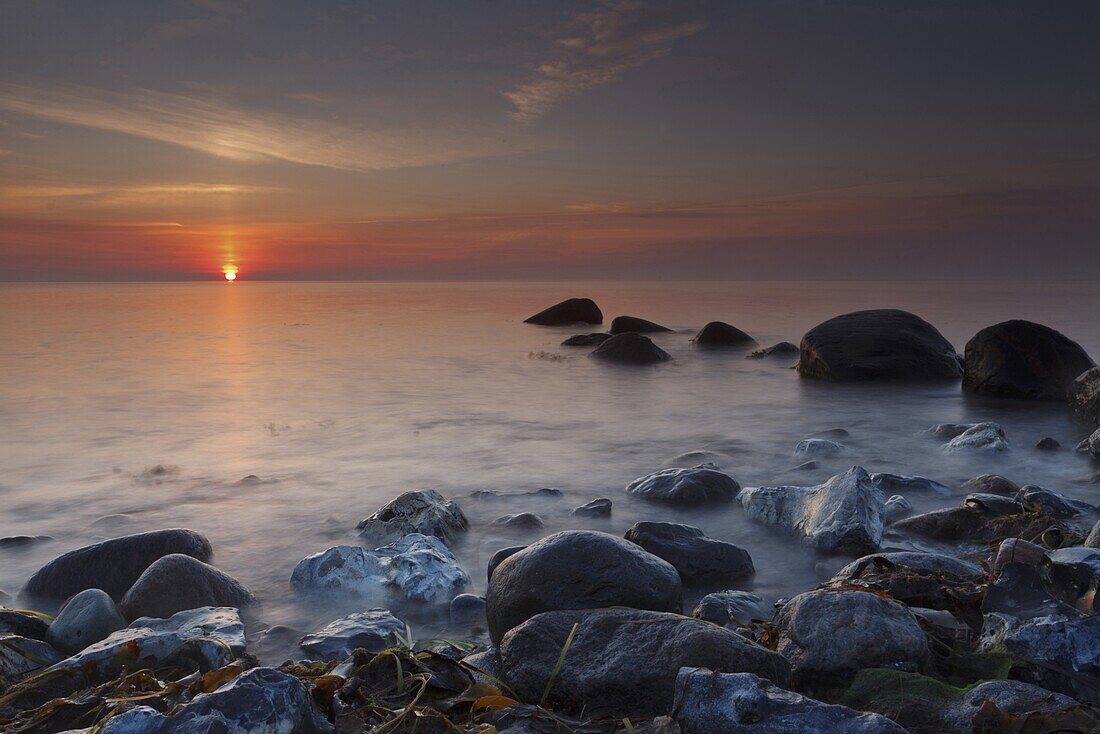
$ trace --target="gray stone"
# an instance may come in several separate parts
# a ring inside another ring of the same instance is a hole
[[[1035,447],[1037,450],[1048,451],[1053,451],[1061,449],[1062,447],[1059,441],[1051,437],[1044,437],[1037,442]]]
[[[682,592],[680,576],[672,565],[624,539],[605,533],[590,531],[565,531],[550,535],[506,558],[492,573],[487,591],[487,615],[490,637],[497,645],[507,631],[541,612],[622,606],[677,613],[681,610]]]
[[[975,424],[945,444],[944,453],[954,453],[966,451],[972,451],[990,453],[1000,453],[1009,450],[1010,446],[1003,428],[992,421]]]
[[[780,342],[771,346],[751,352],[746,358],[754,359],[782,357],[783,358],[796,357],[799,353],[799,347],[789,342]]]
[[[834,575],[832,582],[851,581],[859,578],[863,571],[871,564],[886,564],[904,573],[921,572],[928,572],[946,575],[955,579],[979,583],[983,582],[987,575],[985,570],[978,564],[962,560],[946,554],[920,551],[896,551],[871,554],[860,558],[848,564]]]
[[[1088,535],[1083,545],[1090,548],[1100,548],[1100,520],[1098,520]]]
[[[46,642],[3,632],[0,636],[0,680],[10,684],[46,667],[57,663],[63,656]]]
[[[885,522],[884,517],[885,508],[882,493],[875,489],[866,470],[857,466],[815,487],[759,487],[743,489],[737,497],[750,516],[767,523],[785,527],[805,537],[820,551],[860,553],[876,550],[881,542]]]
[[[652,333],[670,332],[671,329],[641,318],[629,316],[617,316],[612,322],[608,331],[613,335],[617,335],[625,333],[635,333],[639,334]]]
[[[929,436],[942,442],[947,442],[957,437],[975,424],[940,423],[932,426],[924,431],[925,435]]]
[[[673,468],[665,469],[635,480],[625,487],[626,493],[648,500],[684,505],[694,505],[715,502],[730,502],[735,498],[741,487],[734,479],[722,472],[714,464],[703,464],[690,468]]]
[[[817,438],[812,438],[799,441],[794,450],[794,457],[802,459],[819,458],[824,457],[833,456],[843,452],[844,446],[837,442],[825,439]]]
[[[589,356],[596,359],[619,364],[639,366],[656,364],[673,360],[671,356],[652,342],[648,337],[634,332],[629,332],[616,335],[600,344]]]
[[[437,537],[413,533],[393,543],[371,551],[357,546],[337,546],[305,558],[296,565],[292,573],[291,585],[301,593],[331,593],[355,596],[373,596],[388,590],[396,592],[408,600],[427,602],[448,601],[471,581],[453,554]]]
[[[474,678],[475,682],[488,684],[499,688],[504,678],[503,666],[497,648],[491,647],[485,650],[467,656],[462,659],[463,666]]]
[[[50,624],[45,617],[28,611],[11,609],[0,607],[0,634],[12,634],[18,636],[45,641],[47,636]]]
[[[533,513],[527,512],[507,515],[496,518],[491,522],[491,526],[496,527],[502,527],[515,530],[534,530],[541,529],[545,524],[539,516]]]
[[[982,329],[966,344],[963,390],[1001,397],[1048,400],[1066,400],[1075,379],[1096,364],[1077,343],[1049,327],[1025,320],[1011,320]]]
[[[991,680],[980,684],[966,691],[959,702],[953,705],[944,713],[945,731],[961,734],[971,734],[973,730],[972,718],[986,701],[992,701],[999,711],[1006,714],[1021,715],[1031,712],[1052,712],[1077,706],[1078,702],[1072,698],[1021,681],[1011,680]]]
[[[716,321],[707,324],[700,330],[692,340],[697,346],[712,348],[722,348],[755,346],[758,342],[749,335],[743,331],[727,323]]]
[[[496,551],[490,558],[487,565],[487,580],[491,580],[494,571],[505,559],[527,547],[524,545],[517,545],[503,548]]]
[[[595,518],[596,517],[610,517],[612,510],[612,500],[605,498],[598,498],[587,503],[572,510],[571,514],[575,516]]]
[[[910,515],[914,509],[911,502],[901,495],[892,495],[886,501],[884,507],[884,520],[887,525],[891,524]]]
[[[673,712],[683,734],[789,734],[796,732],[840,734],[906,734],[906,729],[880,714],[861,712],[844,706],[827,704],[778,687],[773,683],[750,673],[719,673],[703,668],[683,668],[677,677]]]
[[[448,545],[459,534],[468,529],[469,523],[456,502],[446,500],[435,490],[409,491],[399,496],[356,525],[365,544],[376,546],[381,546],[398,540],[412,533],[434,536]]]
[[[54,621],[50,626],[47,639],[53,647],[66,655],[70,655],[104,639],[112,633],[125,627],[127,623],[113,600],[104,591],[97,589],[89,589],[79,593],[65,604]]]
[[[951,494],[951,489],[945,485],[925,477],[900,475],[885,473],[872,473],[870,477],[872,484],[885,496],[913,493],[926,493]]]
[[[613,336],[607,333],[591,333],[589,334],[581,334],[572,336],[561,342],[561,346],[579,346],[577,347],[597,346]]]
[[[595,302],[587,298],[570,298],[552,306],[526,319],[525,323],[550,326],[567,326],[579,323],[598,325],[603,323],[603,315]]]
[[[1075,618],[1044,617],[1017,624],[1011,621],[988,625],[982,641],[983,649],[995,648],[1002,644],[1011,653],[1024,661],[1039,661],[1035,664],[1016,669],[1016,676],[1026,681],[1094,705],[1100,704],[1100,689],[1096,685],[1100,672],[1100,615]],[[987,619],[998,615],[987,615]]]
[[[674,566],[685,584],[709,584],[742,579],[755,575],[755,568],[748,552],[734,544],[706,537],[701,529],[691,526],[673,523],[643,521],[634,524],[625,534],[625,539],[637,544],[650,553],[669,562]]]
[[[1002,476],[994,474],[982,474],[959,485],[961,489],[982,493],[1005,495],[1013,495],[1020,489],[1020,485]]]
[[[617,607],[584,611],[561,611],[539,614],[507,633],[499,648],[506,680],[524,702],[539,702],[571,629],[577,624],[577,631],[550,690],[549,708],[571,712],[583,710],[588,716],[648,716],[669,712],[672,702],[677,674],[683,666],[703,666],[722,672],[752,672],[786,684],[790,672],[786,661],[777,654],[729,630],[703,621],[677,615]]]
[[[375,608],[363,612],[353,613],[334,621],[317,631],[307,635],[300,640],[299,646],[315,660],[327,661],[347,659],[355,649],[362,648],[371,653],[378,653],[396,645],[399,635],[406,635],[406,624],[385,609]]]
[[[1096,428],[1100,428],[1100,365],[1086,371],[1077,377],[1072,384],[1069,391],[1070,404],[1076,417],[1086,425]]]
[[[1015,499],[1021,503],[1024,508],[1035,508],[1055,518],[1065,518],[1074,517],[1084,513],[1094,512],[1096,508],[1086,502],[1069,498],[1055,491],[1033,485],[1026,485],[1019,490]]]
[[[474,594],[465,593],[455,596],[451,601],[449,607],[449,617],[452,625],[484,625],[486,621],[486,602],[485,598]]]
[[[157,617],[166,618],[177,612],[200,607],[243,607],[254,603],[255,599],[252,593],[233,577],[212,566],[182,554],[171,554],[156,561],[148,567],[122,599],[120,609],[127,619],[135,619],[139,617]]]
[[[753,620],[770,621],[774,615],[774,607],[758,594],[739,590],[726,590],[708,594],[700,600],[692,613],[692,617],[733,629],[745,627]]]
[[[58,603],[86,589],[99,588],[118,601],[147,568],[158,559],[170,554],[179,553],[193,557],[201,561],[208,561],[212,555],[211,545],[202,535],[186,529],[168,529],[121,537],[71,551],[51,561],[36,572],[24,585],[21,594],[30,599]]]

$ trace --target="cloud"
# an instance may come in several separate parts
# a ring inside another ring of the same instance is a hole
[[[618,80],[624,73],[668,54],[675,41],[696,34],[705,27],[702,22],[656,25],[647,22],[641,3],[630,0],[618,0],[614,2],[606,2],[594,11],[576,14],[573,19],[573,34],[556,39],[559,56],[538,66],[529,79],[503,94],[515,106],[512,118],[524,122],[537,119],[567,99]]]

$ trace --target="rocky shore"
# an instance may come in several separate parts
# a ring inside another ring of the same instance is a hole
[[[955,489],[929,478],[851,468],[813,486],[749,486],[705,461],[656,471],[624,486],[622,499],[600,498],[574,508],[574,518],[608,517],[620,500],[653,507],[653,520],[637,522],[621,536],[590,530],[567,530],[497,551],[488,564],[486,596],[471,594],[473,569],[463,568],[452,548],[473,531],[459,501],[429,489],[404,492],[357,524],[354,543],[307,549],[287,580],[286,593],[314,600],[391,598],[390,609],[368,605],[292,639],[296,654],[278,666],[260,664],[257,648],[280,628],[254,629],[255,593],[215,565],[216,540],[188,529],[167,529],[116,538],[67,552],[38,569],[0,612],[0,727],[4,732],[173,733],[530,732],[770,733],[808,731],[861,733],[1100,732],[1100,519],[1097,507],[1056,490],[985,473]],[[959,380],[963,390],[1005,399],[1062,401],[1081,426],[1080,453],[1100,460],[1100,371],[1081,347],[1046,326],[1013,320],[982,329],[959,355],[934,326],[907,312],[878,309],[839,316],[809,330],[798,347],[785,343],[762,349],[748,333],[723,322],[710,322],[694,339],[695,346],[748,358],[795,359],[802,377],[828,381]],[[729,507],[816,554],[850,561],[825,582],[784,599],[768,599],[742,588],[754,577],[753,548],[713,538],[691,525],[660,521],[663,507]],[[640,317],[618,316],[607,334],[581,334],[562,343],[629,370],[673,359],[644,334],[676,334]],[[945,453],[993,458],[1019,448],[996,422],[933,425],[913,440],[934,441]],[[423,639],[400,617],[409,607],[444,607],[470,639]],[[604,315],[590,299],[570,299],[527,319],[537,326],[599,325]],[[794,455],[806,463],[844,454],[845,430],[800,441]],[[493,526],[537,531],[544,524],[520,498]],[[944,498],[941,509],[915,514],[909,496]],[[960,503],[946,500],[958,488],[966,493]]]

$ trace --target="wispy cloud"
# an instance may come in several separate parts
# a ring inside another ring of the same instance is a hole
[[[513,118],[524,122],[536,119],[567,99],[618,80],[624,73],[668,54],[676,40],[694,35],[706,27],[700,22],[686,22],[675,24],[655,24],[648,22],[641,3],[634,0],[616,0],[603,3],[597,10],[575,14],[570,34],[555,40],[559,56],[538,66],[530,78],[504,94],[514,105]]]

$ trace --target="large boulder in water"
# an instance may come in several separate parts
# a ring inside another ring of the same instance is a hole
[[[1100,365],[1090,369],[1077,377],[1070,388],[1070,398],[1071,406],[1076,416],[1087,425],[1100,429]]]
[[[630,332],[642,334],[645,333],[655,333],[670,332],[671,329],[647,320],[636,317],[628,316],[619,316],[612,320],[609,331],[612,335],[616,335]]]
[[[1011,320],[982,329],[966,344],[963,388],[972,392],[1003,397],[1054,400],[1065,400],[1075,379],[1095,364],[1081,346],[1051,328],[1025,320]]]
[[[680,505],[692,505],[727,502],[733,501],[741,487],[735,480],[719,470],[715,464],[706,463],[690,468],[670,468],[636,479],[625,488],[625,493],[649,500]]]
[[[716,321],[706,324],[696,335],[692,340],[697,346],[713,348],[755,346],[758,342],[745,332],[727,323]]]
[[[751,672],[785,685],[789,677],[789,666],[781,656],[729,630],[703,621],[673,614],[618,607],[585,611],[561,611],[539,614],[507,633],[499,648],[506,683],[526,702],[537,703],[543,696],[573,625],[578,629],[549,690],[548,707],[597,717],[648,716],[664,714],[670,710],[679,668],[700,666],[723,672]]]
[[[649,365],[669,361],[673,358],[666,352],[658,347],[649,338],[637,333],[629,332],[616,335],[600,344],[590,355],[593,358],[620,364],[635,365]]]
[[[934,326],[911,313],[893,309],[854,312],[829,319],[810,330],[802,339],[797,369],[802,376],[837,381],[856,381],[880,379],[955,379],[962,373],[957,354],[952,346]]]
[[[205,562],[212,558],[212,549],[208,540],[197,532],[184,529],[167,529],[120,537],[71,551],[49,562],[35,573],[24,585],[21,593],[29,599],[58,603],[86,589],[99,588],[116,600],[120,599],[146,569],[155,561],[167,555],[177,553],[187,555]]]
[[[456,502],[445,500],[436,490],[420,490],[403,493],[357,524],[364,543],[373,546],[379,546],[396,541],[411,533],[434,536],[448,544],[459,534],[468,529],[469,523]]]
[[[745,488],[736,497],[749,514],[759,520],[787,528],[805,537],[823,552],[865,553],[877,550],[884,531],[885,500],[881,492],[875,488],[867,472],[858,466],[815,487],[800,487],[790,486]]]
[[[680,613],[682,606],[682,586],[679,574],[672,565],[624,539],[605,533],[590,531],[565,531],[550,535],[507,557],[492,572],[487,591],[487,615],[490,637],[498,645],[506,632],[534,616],[547,611],[589,609],[616,606]]]
[[[675,523],[644,521],[635,523],[625,534],[625,539],[638,545],[652,554],[669,562],[675,567],[683,582],[687,584],[698,583],[705,584],[744,579],[754,574],[755,570],[750,554],[745,550],[731,543],[706,537],[701,529],[692,526]]]
[[[152,563],[127,592],[121,601],[120,608],[125,617],[131,620],[141,617],[157,617],[166,618],[177,612],[200,607],[245,607],[256,600],[249,590],[233,577],[212,566],[182,554],[171,554]]]
[[[525,323],[550,326],[566,326],[578,323],[584,323],[598,325],[603,323],[603,315],[595,302],[587,298],[570,298],[546,309],[526,319]]]

